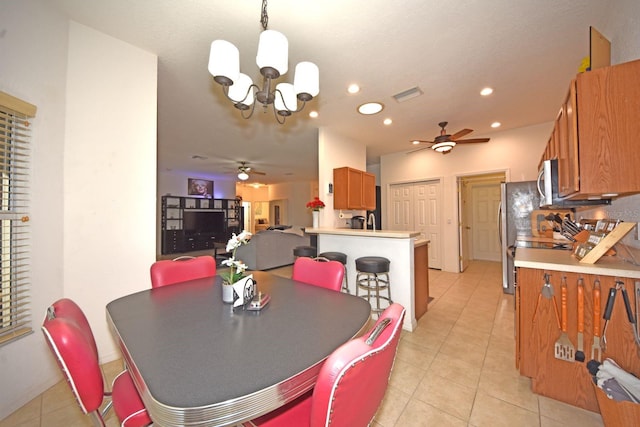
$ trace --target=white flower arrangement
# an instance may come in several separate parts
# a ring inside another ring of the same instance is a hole
[[[236,252],[237,248],[244,244],[248,243],[252,235],[249,231],[243,230],[240,234],[236,235],[234,232],[226,245],[226,251],[232,253],[232,255],[229,259],[222,261],[221,264],[229,267],[229,271],[220,274],[225,282],[230,285],[236,282],[242,278],[247,268],[246,264],[240,260],[236,260]]]

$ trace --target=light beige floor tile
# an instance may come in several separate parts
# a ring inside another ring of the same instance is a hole
[[[432,363],[426,375],[437,375],[445,378],[457,384],[473,388],[477,387],[480,375],[480,369],[483,363],[473,364],[450,355],[446,355],[442,353],[438,353]]]
[[[505,369],[505,366],[489,368],[485,365],[482,371],[479,383],[479,389],[490,396],[515,405],[532,412],[538,413],[538,396],[531,391],[531,383],[530,379],[519,375],[517,370]]]
[[[469,425],[476,427],[511,427],[515,426],[522,427],[538,427],[540,423],[538,414],[534,412],[528,411],[520,407],[490,396],[481,390],[477,393],[475,402],[473,407]]]
[[[410,399],[410,395],[392,386],[388,387],[388,388],[384,398],[374,418],[378,424],[384,427],[393,427],[404,410]]]
[[[390,385],[400,390],[409,395],[412,395],[427,371],[419,368],[411,364],[402,360],[396,359],[393,368],[390,379]]]
[[[414,344],[410,342],[402,340],[399,344],[396,357],[399,360],[403,361],[423,370],[427,370],[431,364],[435,356],[436,352]]]
[[[65,406],[43,415],[42,424],[43,426],[52,427],[67,427],[71,426],[78,427],[90,427],[93,425],[89,416],[85,415],[77,404],[69,406]]]
[[[42,397],[38,396],[4,419],[5,420],[0,421],[0,427],[26,426],[40,426],[41,408]]]
[[[604,425],[600,414],[589,411],[552,399],[543,396],[539,396],[540,408],[540,414],[545,417],[555,420],[566,425],[574,425],[582,427],[600,427]]]
[[[435,375],[426,375],[419,384],[412,398],[426,403],[457,418],[468,421],[476,394],[476,388],[459,385],[445,378]]]
[[[47,414],[55,411],[63,407],[72,406],[77,406],[76,400],[66,380],[62,380],[42,394],[42,414],[46,415]]]
[[[428,404],[415,399],[411,399],[395,425],[395,427],[431,427],[435,426],[442,427],[463,427],[468,426],[466,422],[436,408]]]

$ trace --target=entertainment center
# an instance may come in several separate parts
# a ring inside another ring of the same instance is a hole
[[[243,211],[240,199],[215,199],[191,197],[167,196],[162,196],[161,208],[162,254],[180,253],[200,250],[213,249],[215,243],[225,244],[233,233],[241,233],[243,221]]]

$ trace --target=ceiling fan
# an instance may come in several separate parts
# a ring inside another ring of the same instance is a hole
[[[481,143],[488,142],[490,138],[460,139],[458,139],[474,131],[470,129],[464,129],[459,131],[452,135],[448,134],[447,133],[445,128],[449,122],[441,122],[438,124],[441,128],[440,135],[436,137],[433,141],[417,140],[420,144],[430,144],[429,146],[410,151],[407,153],[411,153],[428,148],[432,149],[443,154],[448,154],[457,144],[472,143]]]
[[[247,180],[249,178],[249,174],[262,175],[266,175],[266,173],[258,171],[247,165],[248,162],[244,162],[242,161],[237,163],[241,164],[238,168],[238,174],[237,172],[238,179],[242,180],[243,181]]]

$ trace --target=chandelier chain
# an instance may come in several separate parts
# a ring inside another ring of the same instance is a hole
[[[267,3],[267,0],[263,0],[262,3],[261,19],[260,21],[264,30],[266,30],[268,25]]]

